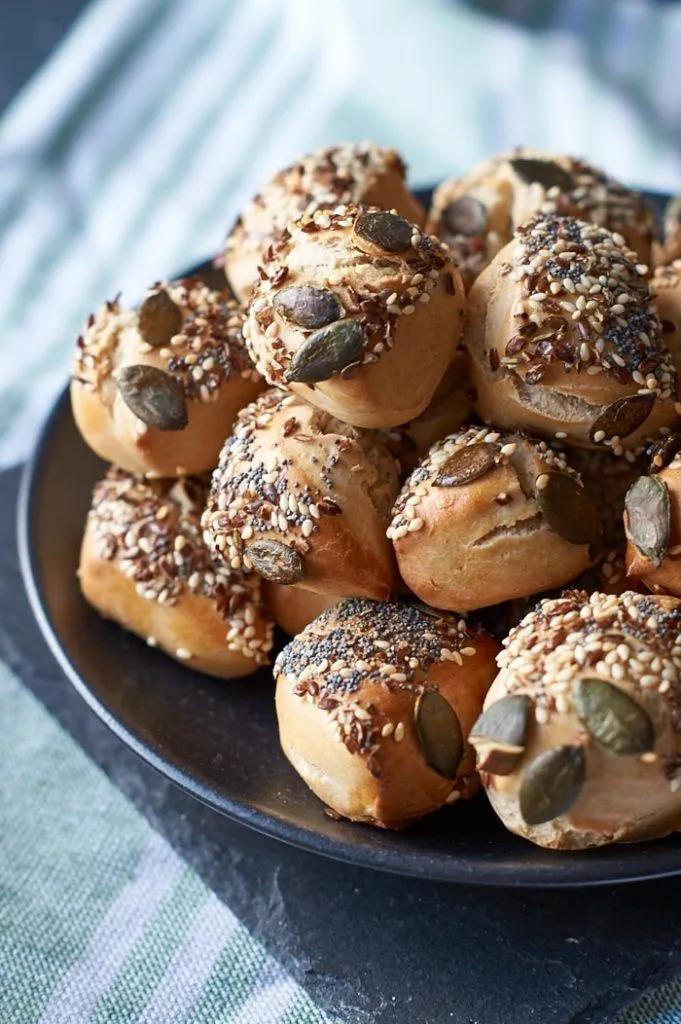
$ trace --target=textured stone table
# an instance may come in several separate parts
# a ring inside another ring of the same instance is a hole
[[[14,520],[18,472],[0,474],[0,655],[118,786],[320,1004],[346,1024],[528,1024],[578,1024],[609,1020],[620,1006],[681,969],[681,880],[578,891],[510,891],[447,886],[380,874],[319,858],[257,835],[222,818],[179,791],[136,757],[100,722],[66,681],[41,639],[25,598],[17,564]]]

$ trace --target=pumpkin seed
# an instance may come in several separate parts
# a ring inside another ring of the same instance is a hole
[[[150,293],[143,301],[138,309],[137,318],[138,328],[141,336],[146,343],[155,348],[166,347],[173,337],[181,332],[182,326],[182,313],[179,307],[170,297],[165,288]]]
[[[263,539],[254,542],[246,547],[245,551],[254,568],[259,575],[268,580],[279,584],[290,585],[303,579],[305,574],[302,560],[299,554],[289,546],[276,540]]]
[[[597,538],[600,527],[600,519],[598,508],[583,487],[567,474],[555,471],[540,475],[548,478],[541,488],[536,488],[535,499],[543,516],[551,529],[569,542],[577,544],[590,544]]]
[[[442,212],[442,220],[447,229],[456,234],[470,236],[482,233],[485,229],[487,221],[487,208],[481,201],[471,196],[462,196],[446,206]]]
[[[310,335],[293,356],[289,367],[284,376],[287,382],[313,383],[326,380],[362,356],[367,339],[363,328],[356,320],[344,319],[331,324],[316,331]]]
[[[445,698],[437,691],[424,691],[417,699],[414,710],[416,730],[426,763],[438,774],[448,779],[454,779],[463,754],[464,742],[459,720],[454,710]]]
[[[392,253],[401,253],[410,247],[413,230],[412,225],[399,215],[384,211],[371,211],[359,214],[355,221],[354,228],[355,237],[378,247],[384,251]]]
[[[516,174],[527,184],[539,183],[547,190],[553,187],[557,187],[564,192],[574,189],[574,181],[571,175],[563,168],[553,161],[518,157],[510,160],[511,165]]]
[[[187,425],[188,419],[185,395],[181,384],[175,377],[153,366],[136,364],[122,367],[115,376],[119,392],[125,403],[143,423],[158,430],[169,431],[181,430]]]
[[[469,739],[476,749],[478,758],[478,769],[499,775],[508,775],[513,771],[521,758],[524,750],[530,711],[532,702],[527,695],[520,694],[503,697],[484,711],[473,726]]]
[[[602,431],[607,439],[617,436],[621,438],[627,437],[643,424],[652,410],[655,402],[655,394],[645,395],[633,395],[618,399],[605,408],[592,424],[590,431],[590,440],[595,443],[594,437],[597,433]]]
[[[579,795],[585,780],[585,760],[582,748],[578,746],[564,746],[542,753],[532,761],[525,772],[519,792],[519,804],[520,812],[525,822],[530,825],[537,825],[552,820],[568,811]]]
[[[634,755],[650,751],[654,745],[654,731],[651,719],[643,708],[622,689],[605,680],[597,678],[583,678],[572,683],[572,694],[578,716],[589,733],[598,744],[615,755]]]
[[[651,460],[650,473],[659,471],[669,465],[681,451],[681,434],[673,433],[657,439],[651,445],[648,451]]]
[[[344,310],[336,294],[328,289],[310,286],[290,286],[278,292],[273,301],[274,306],[287,320],[304,328],[320,328],[340,319],[343,315]]]
[[[633,483],[625,495],[624,525],[627,537],[641,553],[651,560],[657,568],[668,551],[670,533],[670,511],[669,494],[665,482],[656,476],[643,476]]]
[[[461,448],[450,456],[439,468],[438,472],[433,481],[433,486],[442,487],[451,487],[466,484],[480,477],[491,469],[495,464],[495,458],[498,453],[498,447],[486,442],[478,442]]]

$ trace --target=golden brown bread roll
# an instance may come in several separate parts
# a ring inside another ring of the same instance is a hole
[[[460,268],[467,288],[509,240],[516,229],[539,213],[567,214],[608,228],[621,234],[644,263],[649,263],[654,232],[654,220],[641,195],[627,188],[586,162],[564,154],[552,154],[520,147],[509,154],[495,156],[477,165],[462,177],[448,180],[435,190],[426,230],[438,235],[449,245]]]
[[[86,442],[101,457],[139,475],[174,477],[204,472],[216,464],[218,453],[239,409],[253,399],[265,385],[248,357],[242,335],[244,312],[222,292],[211,291],[199,278],[188,278],[167,284],[159,283],[149,292],[137,311],[123,307],[117,299],[107,303],[90,318],[79,340],[71,387],[71,398],[75,420]]]
[[[641,581],[654,592],[665,592],[681,597],[681,435],[675,434],[667,437],[652,449],[650,472],[639,477],[628,490],[625,501],[624,524],[627,538],[626,565],[628,578]]]
[[[263,253],[290,221],[304,214],[310,215],[317,210],[331,209],[341,204],[367,204],[396,210],[410,221],[422,225],[425,214],[420,204],[409,191],[405,183],[406,167],[398,153],[371,143],[337,145],[317,150],[276,174],[251,201],[238,219],[225,244],[224,266],[227,277],[237,297],[246,302],[258,277],[258,269]]]
[[[681,374],[681,260],[676,260],[672,263],[656,268],[652,279],[651,287],[656,299],[656,306],[661,323],[661,327],[664,341],[670,352],[678,379]]]
[[[314,619],[324,611],[337,603],[338,597],[314,593],[299,587],[292,587],[263,580],[263,594],[266,606],[276,625],[292,637],[296,636]]]
[[[275,664],[277,711],[281,743],[286,756],[314,793],[338,815],[387,828],[401,828],[457,798],[471,796],[477,789],[473,754],[467,742],[468,731],[478,714],[494,671],[494,656],[499,646],[487,633],[462,621],[411,605],[346,599],[318,617],[280,653]]]
[[[676,422],[676,379],[672,359],[663,340],[645,269],[620,236],[583,221],[550,215],[539,217],[518,229],[514,238],[478,278],[470,292],[464,340],[471,357],[471,374],[480,416],[496,425],[559,438],[578,447],[608,446],[615,455],[641,446],[645,439]]]
[[[235,568],[253,571],[274,582],[302,587],[324,595],[388,597],[396,579],[392,549],[384,534],[398,486],[397,468],[379,433],[355,430],[294,396],[272,389],[240,413],[233,435],[225,444],[213,480],[203,523],[207,543],[218,558]]]
[[[655,265],[664,267],[681,258],[681,196],[677,196],[669,200],[666,206],[663,221],[662,241],[654,243],[653,248]]]
[[[207,485],[197,479],[147,481],[113,467],[95,487],[81,550],[79,578],[84,597],[105,617],[113,620],[193,669],[223,678],[247,676],[266,663],[272,642],[272,626],[264,611],[258,577],[246,577],[214,562],[202,541],[200,519],[206,496]]]
[[[477,762],[489,799],[506,827],[542,846],[558,849],[574,849],[660,837],[679,828],[681,821],[681,603],[677,599],[627,592],[619,596],[571,590],[557,599],[543,601],[510,634],[498,659],[500,671],[489,692],[482,718],[474,725],[470,738],[477,751]]]
[[[573,579],[590,564],[599,538],[599,511],[562,455],[541,441],[473,426],[438,443],[406,481],[395,504],[388,534],[394,545],[401,577],[420,598],[432,606],[446,609],[471,610],[554,587]]]
[[[319,211],[290,225],[264,258],[260,280],[252,296],[244,332],[254,363],[271,384],[292,390],[312,404],[353,425],[366,428],[395,426],[419,415],[429,403],[455,353],[461,332],[465,301],[459,273],[442,244],[421,233],[420,229],[392,212],[362,207],[340,206],[331,211]]]

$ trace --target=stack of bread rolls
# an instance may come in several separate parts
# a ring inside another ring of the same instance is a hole
[[[375,144],[341,144],[304,156],[262,186],[229,233],[217,265],[226,271],[223,288],[197,278],[155,283],[135,309],[111,300],[89,318],[78,341],[71,391],[75,419],[85,440],[111,466],[94,489],[78,571],[84,596],[98,611],[194,670],[229,679],[255,673],[272,659],[283,754],[332,815],[395,830],[484,789],[505,827],[545,847],[567,850],[663,835],[681,827],[681,441],[677,375],[681,368],[681,219],[672,203],[660,240],[643,198],[582,159],[524,149],[497,156],[437,188],[428,214],[407,187],[403,159]],[[292,639],[275,651],[274,624]]]

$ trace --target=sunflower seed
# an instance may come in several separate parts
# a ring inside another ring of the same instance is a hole
[[[399,215],[384,211],[371,211],[359,214],[355,221],[354,228],[354,236],[363,243],[368,243],[390,253],[401,253],[410,247],[413,228],[411,224]],[[358,246],[363,249],[363,244]]]
[[[469,739],[476,748],[478,759],[478,769],[492,774],[503,775],[510,774],[521,759],[524,749],[530,710],[532,702],[528,696],[520,694],[505,696],[490,706],[478,719],[473,727]]]
[[[578,715],[588,732],[599,745],[615,755],[634,755],[650,751],[654,745],[654,729],[650,718],[644,709],[624,691],[606,680],[595,678],[583,678],[572,683],[572,695]]]
[[[299,554],[289,546],[279,541],[265,539],[254,542],[246,547],[245,551],[254,568],[263,578],[276,583],[287,585],[293,584],[303,579],[305,574],[302,560]]]
[[[146,343],[155,348],[160,348],[168,345],[173,337],[181,332],[182,326],[182,314],[180,308],[170,297],[166,289],[160,289],[148,295],[140,305],[137,315],[138,328],[141,336]]]
[[[343,315],[344,310],[336,294],[328,289],[310,286],[290,286],[278,292],[274,297],[273,305],[287,320],[304,328],[320,328],[340,319]]]
[[[560,472],[541,473],[542,487],[535,490],[535,499],[543,516],[551,529],[569,542],[577,544],[590,544],[598,535],[600,524],[598,508],[587,493],[572,477]]]
[[[641,553],[651,560],[655,567],[659,566],[668,549],[670,534],[670,511],[669,494],[665,482],[656,476],[641,476],[628,490],[625,497],[624,525],[627,537]]]
[[[481,201],[471,196],[462,196],[449,204],[442,212],[442,220],[446,228],[455,234],[470,236],[482,233],[485,229],[487,221],[487,208]]]
[[[308,337],[292,358],[290,365],[284,376],[287,382],[313,383],[326,380],[334,374],[360,358],[363,353],[366,342],[366,335],[361,325],[355,320],[348,319],[338,321],[316,331]]]
[[[438,774],[449,779],[454,779],[463,754],[464,742],[458,717],[448,701],[437,691],[425,691],[419,696],[414,709],[416,730],[426,763]]]
[[[433,486],[442,487],[451,487],[466,484],[480,477],[491,469],[495,464],[495,458],[498,453],[498,447],[485,442],[473,443],[458,450],[441,465],[437,474],[433,481]]]
[[[542,753],[527,767],[519,792],[519,801],[520,813],[527,824],[536,825],[552,820],[568,811],[579,795],[585,779],[585,760],[582,748],[578,746],[564,746]]]
[[[143,423],[158,430],[169,431],[181,430],[187,425],[188,419],[184,391],[179,381],[169,374],[153,366],[135,364],[122,367],[115,376],[118,389],[125,403]]]
[[[563,168],[553,161],[518,157],[510,160],[511,165],[516,174],[527,184],[538,183],[548,190],[553,187],[557,187],[564,192],[574,189],[574,181],[571,175]]]
[[[605,408],[592,424],[590,431],[590,440],[595,443],[595,434],[602,432],[606,440],[615,436],[622,438],[627,437],[643,424],[651,412],[655,402],[655,394],[645,395],[633,395],[618,399]]]

